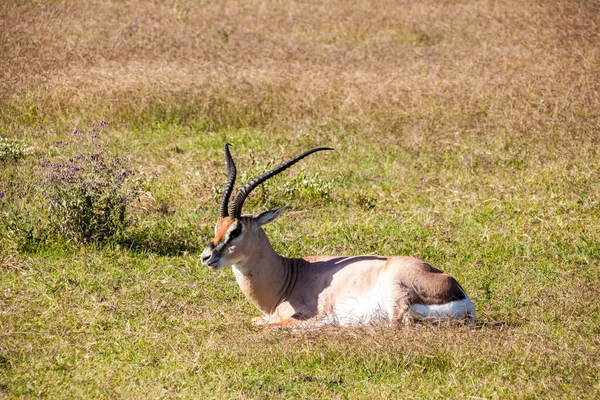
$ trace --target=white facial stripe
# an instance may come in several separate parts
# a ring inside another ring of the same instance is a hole
[[[231,226],[228,230],[222,242],[221,243],[223,246],[230,242],[232,240],[236,238],[234,237],[232,237],[232,232],[239,228],[241,229],[239,222],[231,225]],[[238,237],[239,235],[235,236]]]

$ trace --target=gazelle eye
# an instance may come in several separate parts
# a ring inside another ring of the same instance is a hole
[[[242,230],[242,229],[241,225],[238,225],[235,229],[230,232],[229,237],[231,239],[235,238],[241,234]]]

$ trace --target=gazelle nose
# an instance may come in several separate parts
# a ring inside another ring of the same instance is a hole
[[[203,252],[201,256],[201,260],[205,265],[209,259],[210,259],[211,255],[210,253],[204,252]]]
[[[209,243],[205,248],[201,255],[201,260],[203,264],[207,265],[208,262],[212,256],[213,250],[215,247],[213,243],[211,242],[209,242]]]

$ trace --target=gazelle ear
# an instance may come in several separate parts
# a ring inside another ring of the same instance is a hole
[[[275,209],[262,213],[255,218],[255,219],[257,226],[262,226],[272,222],[273,221],[288,207],[284,206],[279,208]]]

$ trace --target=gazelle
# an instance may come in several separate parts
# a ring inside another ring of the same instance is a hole
[[[228,210],[229,200],[236,180],[236,168],[227,144],[225,150],[228,175],[221,202],[220,215],[215,228],[215,237],[205,248],[201,256],[202,262],[212,270],[231,265],[237,281],[243,293],[264,314],[252,320],[257,324],[268,324],[278,326],[291,326],[305,323],[347,325],[386,323],[393,325],[408,324],[414,319],[430,319],[436,321],[468,318],[474,322],[474,305],[454,278],[416,258],[400,256],[385,257],[377,256],[342,257],[338,256],[317,256],[298,258],[287,258],[276,253],[261,226],[273,221],[281,214],[285,207],[274,209],[255,216],[241,215],[243,203],[252,190],[267,180],[280,173],[310,154],[331,148],[317,148],[307,151],[252,180],[238,190]]]

